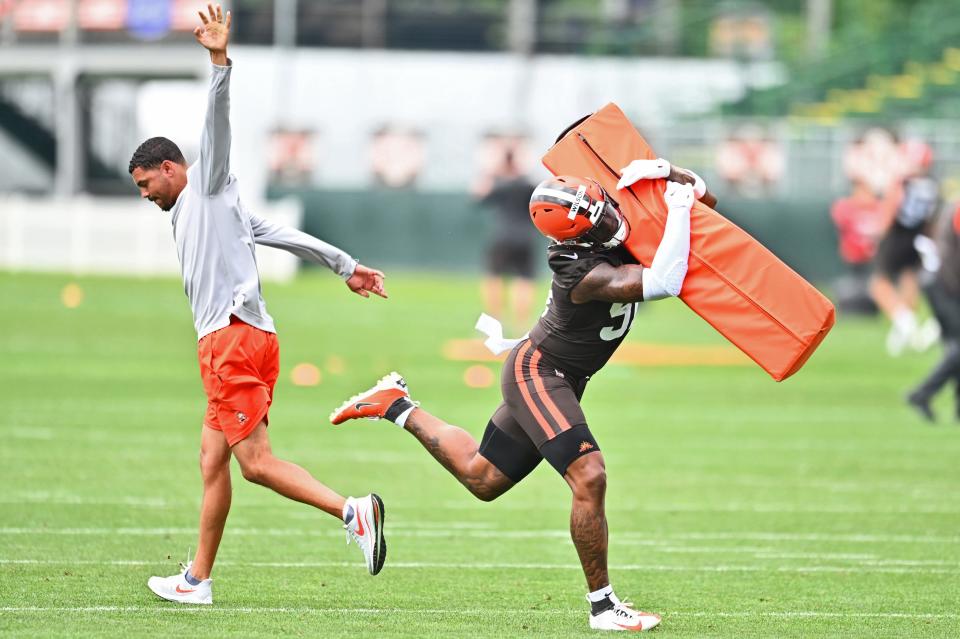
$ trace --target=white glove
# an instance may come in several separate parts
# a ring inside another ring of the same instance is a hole
[[[670,210],[684,210],[689,212],[693,204],[695,195],[693,186],[688,184],[682,184],[668,180],[664,195],[664,200]]]
[[[652,160],[634,160],[628,166],[621,169],[622,176],[617,185],[616,189],[622,189],[631,185],[640,180],[649,179],[659,179],[669,177],[671,170],[671,166],[669,162],[662,158]]]
[[[696,173],[688,169],[684,169],[684,171],[694,178],[693,188],[696,199],[699,200],[703,198],[707,191],[707,187],[704,180]]]
[[[916,250],[920,257],[923,269],[931,273],[937,273],[941,266],[941,261],[938,248],[936,242],[927,236],[920,234],[915,237],[913,243]]]

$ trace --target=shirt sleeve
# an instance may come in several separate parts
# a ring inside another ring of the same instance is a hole
[[[308,234],[296,229],[271,222],[251,213],[249,217],[254,235],[255,243],[285,250],[305,260],[324,265],[345,279],[352,276],[358,262],[345,252]]]
[[[229,116],[230,105],[229,100],[229,86],[232,67],[232,62],[228,60],[228,66],[213,65],[208,97],[208,103],[201,142],[198,162],[200,189],[203,195],[213,195],[222,191],[227,184],[230,168],[229,160],[231,143],[231,130]]]

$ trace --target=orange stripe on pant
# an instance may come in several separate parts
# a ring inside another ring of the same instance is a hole
[[[520,350],[517,354],[514,365],[514,372],[523,400],[527,405],[538,424],[546,434],[548,439],[550,439],[555,436],[553,430],[542,413],[536,405],[529,391],[526,387],[526,381],[524,376],[522,363],[524,358],[530,347],[529,340]]]
[[[571,426],[569,422],[546,391],[543,381],[538,370],[538,364],[542,355],[539,350],[535,350],[530,363],[531,374],[535,387],[548,411],[553,417],[562,431],[568,430]]]

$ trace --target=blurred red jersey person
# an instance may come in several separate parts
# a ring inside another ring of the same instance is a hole
[[[865,182],[857,180],[853,185],[853,192],[847,197],[841,198],[834,203],[831,210],[831,217],[837,229],[840,255],[844,262],[853,266],[870,264],[875,254],[879,240],[885,230],[886,221],[883,203]]]

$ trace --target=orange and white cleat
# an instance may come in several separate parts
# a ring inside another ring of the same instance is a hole
[[[644,631],[649,630],[657,626],[661,620],[661,616],[651,613],[635,610],[630,602],[621,602],[612,593],[609,598],[613,606],[595,615],[591,614],[589,620],[590,629],[621,631]]]
[[[382,419],[387,419],[402,426],[410,412],[415,408],[416,404],[410,398],[408,389],[405,381],[397,372],[392,372],[380,380],[371,388],[352,397],[331,413],[329,419],[335,426],[349,420],[363,418],[375,420]]]

